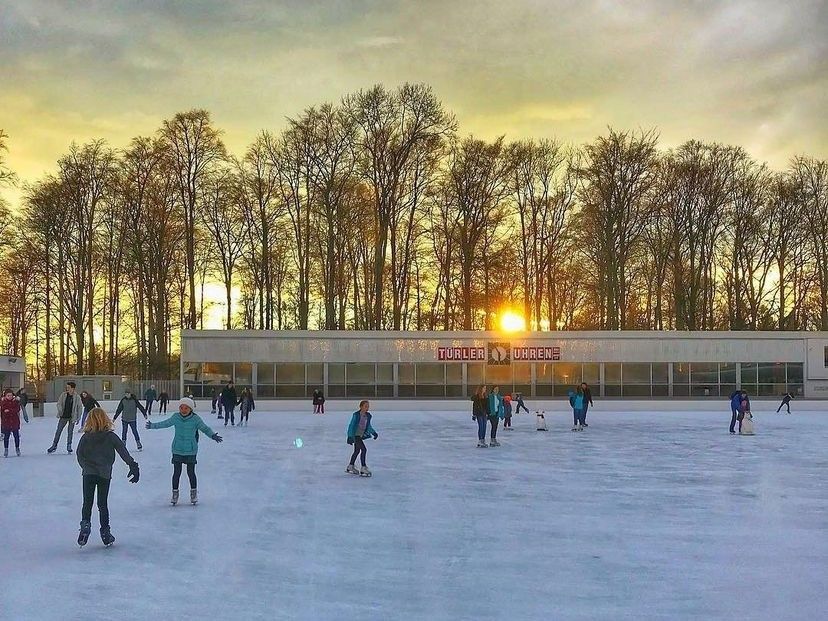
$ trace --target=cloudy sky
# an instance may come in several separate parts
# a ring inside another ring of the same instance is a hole
[[[286,117],[307,107],[377,83],[428,82],[457,117],[462,132],[491,137],[553,136],[576,143],[587,142],[610,125],[622,128],[657,127],[668,147],[691,137],[739,144],[777,168],[798,152],[828,158],[828,2],[824,0],[425,0],[276,0],[163,2],[142,0],[65,2],[54,0],[0,0],[0,125],[10,136],[9,162],[25,181],[48,171],[70,142],[102,137],[121,147],[134,135],[152,133],[167,116],[192,107],[209,108],[232,150],[240,152],[260,128],[280,129]]]

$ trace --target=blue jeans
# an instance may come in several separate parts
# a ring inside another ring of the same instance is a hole
[[[131,428],[133,434],[136,441],[137,446],[141,447],[141,443],[137,428],[137,421],[126,421],[122,419],[122,434],[121,438],[125,445],[126,444],[128,428]]]
[[[84,426],[88,416],[91,411],[92,410],[88,410],[84,409],[82,417],[80,426],[82,430]]]
[[[478,437],[480,441],[485,441],[487,424],[485,415],[477,415],[478,433]]]
[[[573,410],[574,424],[579,424],[583,425],[585,421],[585,413],[583,409],[574,408]]]

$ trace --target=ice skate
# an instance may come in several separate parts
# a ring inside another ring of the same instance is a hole
[[[16,454],[19,458],[21,456],[21,452],[19,448],[16,448]]]
[[[88,541],[91,531],[91,522],[85,520],[80,522],[80,530],[77,542],[80,547],[84,546]]]
[[[170,503],[170,504],[174,506],[177,505],[179,498],[179,491],[177,490],[173,490],[172,493],[172,497]]]
[[[477,446],[479,448],[488,448],[488,444],[484,441],[483,440],[479,440]]]
[[[46,450],[48,454],[52,454],[56,451],[57,447],[55,446],[53,446]]]
[[[355,467],[353,464],[349,464],[346,469],[346,473],[357,475],[359,474],[359,472]]]
[[[140,443],[137,444],[137,449],[139,452],[142,451],[142,444]]]
[[[4,458],[8,458],[8,448],[5,448],[4,451]]]
[[[571,431],[575,432],[578,431],[578,426],[577,424],[572,426]]]
[[[494,438],[490,440],[489,446],[492,447],[499,447],[500,445],[500,443]]]
[[[362,466],[359,472],[360,476],[365,477],[371,477],[372,475],[371,471],[366,467],[368,466]]]
[[[110,531],[110,527],[106,526],[107,527],[101,527],[100,532],[101,539],[103,543],[106,547],[110,547],[115,541],[115,538]]]
[[[73,450],[71,446],[67,446],[67,452],[68,454],[72,454],[73,452]]]
[[[197,490],[195,489],[191,489],[190,494],[190,501],[192,505],[196,505],[198,503],[198,499]]]

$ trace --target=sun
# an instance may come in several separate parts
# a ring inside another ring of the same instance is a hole
[[[507,311],[501,315],[500,324],[501,329],[505,332],[517,332],[526,330],[526,320],[520,315],[511,311]]]

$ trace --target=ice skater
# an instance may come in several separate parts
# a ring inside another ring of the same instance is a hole
[[[167,414],[167,407],[170,399],[167,391],[162,391],[159,395],[159,415],[163,413],[163,414]]]
[[[499,392],[499,386],[494,386],[492,390],[488,395],[488,414],[490,426],[490,436],[489,447],[499,447],[500,443],[497,440],[497,432],[500,419],[504,418],[505,414],[503,399]]]
[[[11,389],[7,388],[4,392],[2,399],[0,399],[0,432],[3,436],[4,458],[8,457],[9,445],[10,437],[14,437],[15,450],[18,457],[21,455],[20,448],[20,420],[21,408],[19,400]]]
[[[56,414],[58,421],[57,427],[51,448],[47,449],[47,453],[51,454],[55,452],[64,428],[67,428],[67,453],[72,454],[72,443],[74,427],[80,419],[83,407],[80,395],[75,392],[76,388],[75,382],[71,381],[66,383],[64,393],[63,391],[57,401]]]
[[[83,407],[83,412],[80,424],[81,431],[84,427],[89,413],[94,407],[101,407],[98,401],[87,391],[82,391],[80,394]]]
[[[515,393],[514,398],[516,401],[516,409],[515,414],[520,414],[521,408],[525,410],[528,415],[530,412],[529,408],[525,404],[523,398],[522,393]]]
[[[571,431],[581,431],[584,429],[583,420],[584,413],[583,415],[584,394],[579,385],[577,392],[570,389],[568,393],[569,397],[569,402],[573,410],[574,423]]]
[[[512,408],[511,397],[508,393],[503,398],[504,420],[503,429],[511,431],[512,429]]]
[[[787,407],[787,414],[791,414],[790,405],[790,401],[794,399],[793,393],[787,392],[782,396],[782,401],[777,410],[776,413],[779,413],[783,407]]]
[[[486,386],[479,386],[472,399],[472,420],[476,421],[478,426],[478,448],[487,448],[486,437],[486,433],[488,414],[488,406]]]
[[[582,419],[582,423],[583,427],[588,427],[588,424],[586,422],[587,414],[590,407],[594,405],[593,403],[591,390],[589,386],[585,381],[581,385],[581,389],[583,393],[584,397]]]
[[[152,416],[152,407],[158,396],[155,385],[151,385],[149,389],[146,390],[144,395],[145,403],[145,410],[148,416]]]
[[[366,465],[366,460],[367,448],[364,442],[365,438],[371,437],[376,440],[379,436],[372,426],[372,416],[369,410],[370,404],[368,400],[362,400],[359,405],[359,410],[353,413],[347,432],[347,443],[354,446],[353,452],[349,464],[346,469],[347,473],[369,477],[373,475]],[[360,470],[356,470],[355,463],[359,455],[361,466]]]
[[[25,422],[29,424],[29,420],[27,412],[27,406],[29,402],[29,398],[25,387],[21,387],[19,391],[16,394],[16,395],[21,407],[21,413]]]
[[[248,388],[244,388],[240,400],[240,419],[239,426],[249,426],[249,413],[255,409],[255,402],[251,390]]]
[[[536,425],[537,431],[547,431],[547,427],[545,419],[545,411],[535,411],[537,424]]]
[[[199,431],[218,443],[222,442],[223,438],[215,432],[194,412],[195,404],[191,398],[185,398],[180,401],[179,410],[167,419],[156,423],[149,421],[145,424],[147,429],[160,429],[175,426],[175,433],[172,444],[172,462],[173,467],[172,484],[172,495],[170,504],[177,505],[179,498],[179,483],[182,472],[182,466],[186,465],[190,488],[190,502],[194,505],[198,503],[196,468],[197,460]]]
[[[110,546],[116,541],[111,532],[108,498],[116,452],[129,467],[128,480],[132,483],[139,482],[139,466],[129,453],[124,443],[113,431],[113,422],[99,406],[91,410],[88,416],[83,435],[77,447],[77,460],[82,469],[83,491],[83,502],[78,545],[83,546],[87,544],[91,529],[91,520],[92,508],[96,493],[100,525],[100,536],[105,546]]]
[[[743,391],[737,390],[730,394],[730,406],[732,415],[729,430],[731,434],[735,434],[735,427],[741,410],[742,392]]]
[[[313,392],[313,398],[314,414],[325,414],[324,407],[325,399],[322,391],[318,389]]]
[[[120,401],[115,414],[113,420],[117,420],[120,415],[122,415],[122,430],[121,439],[126,445],[127,437],[127,432],[131,427],[138,451],[142,451],[142,446],[139,434],[137,428],[137,411],[141,411],[145,419],[147,419],[147,412],[138,399],[130,390],[126,390],[124,396]]]
[[[226,427],[229,421],[235,427],[235,408],[239,405],[240,401],[237,394],[234,383],[231,380],[222,391],[220,397],[220,402],[224,409],[224,426]]]

